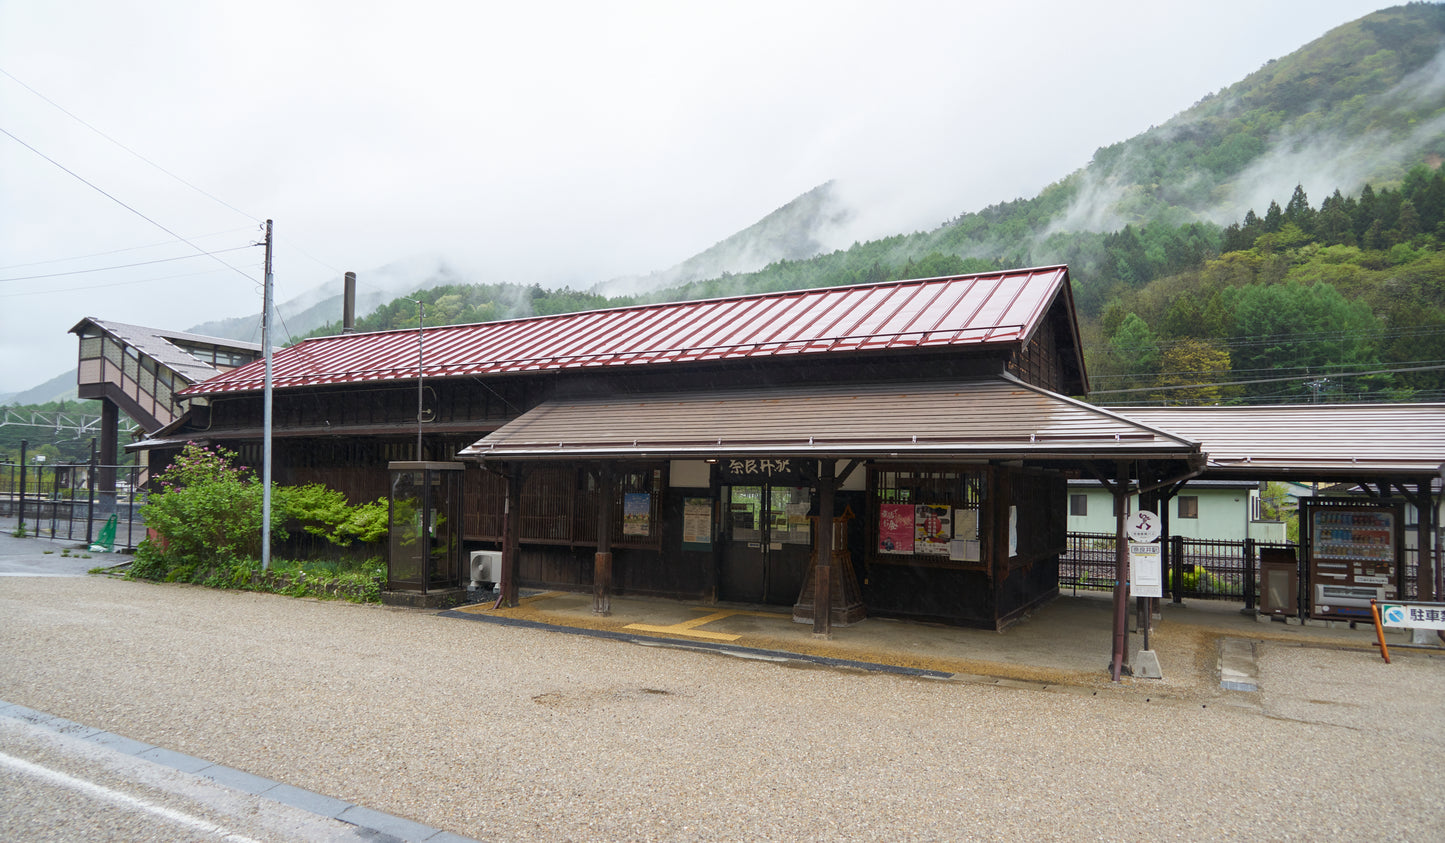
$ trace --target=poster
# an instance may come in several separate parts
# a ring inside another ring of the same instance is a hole
[[[975,539],[955,539],[947,543],[950,561],[967,562],[979,562],[981,557],[981,542]]]
[[[878,532],[878,552],[889,553],[911,554],[914,549],[915,521],[914,506],[909,504],[880,504]]]
[[[938,555],[948,555],[949,551],[948,543],[952,536],[952,509],[948,506],[919,505],[915,507],[915,536],[914,551],[919,554]]]
[[[650,535],[650,524],[651,494],[645,493],[628,493],[624,494],[623,519],[623,526],[622,531],[624,535],[638,535],[645,536]]]
[[[1011,558],[1018,556],[1018,510],[1017,506],[1010,506],[1009,511],[1009,547],[1008,556]]]
[[[706,549],[711,547],[712,523],[712,501],[707,498],[686,498],[684,502],[683,531],[683,545],[699,545],[691,549]]]
[[[973,540],[978,538],[978,509],[955,509],[953,516],[953,538],[961,540]]]

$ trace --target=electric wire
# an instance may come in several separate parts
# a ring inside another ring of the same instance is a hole
[[[52,288],[14,292],[0,293],[0,299],[25,296],[46,295],[57,293],[74,292],[135,285],[211,275],[222,270],[209,270],[202,272],[185,273],[166,276],[145,278],[91,285],[65,288]]]
[[[0,283],[16,281],[44,279],[99,272],[103,272],[184,260],[192,260],[202,256],[193,254],[111,266],[98,267],[46,274],[5,278],[0,278]],[[221,254],[249,249],[255,247],[249,245],[215,250],[209,254]]]
[[[114,255],[134,251],[138,251],[172,245],[181,241],[173,240],[129,247],[84,255],[61,258],[55,258],[39,261],[0,266],[0,271],[5,271],[57,263],[61,263]],[[196,236],[192,238],[196,240],[233,234],[253,230],[249,227],[233,229]]]
[[[137,152],[133,150],[63,107],[2,68],[0,68],[0,73],[24,88],[32,94],[111,143],[160,172],[206,197],[254,222],[262,222],[257,216],[241,210],[164,168]]]
[[[255,280],[234,266],[227,263],[215,254],[206,250],[103,189],[21,139],[2,126],[0,132],[84,184],[144,220],[195,249],[200,253],[210,257],[223,266],[250,280]]]

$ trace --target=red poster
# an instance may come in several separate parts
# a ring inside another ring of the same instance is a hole
[[[915,520],[914,506],[909,504],[880,504],[878,551],[882,553],[894,553],[911,554],[914,550]]]

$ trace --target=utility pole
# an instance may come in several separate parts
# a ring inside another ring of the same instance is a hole
[[[424,362],[424,303],[418,299],[418,379],[417,420],[417,448],[416,459],[419,463],[424,460],[423,451],[423,428],[424,406],[423,372]]]
[[[272,501],[272,428],[273,418],[272,395],[273,382],[272,378],[273,346],[271,335],[271,320],[273,305],[273,220],[267,219],[265,226],[265,242],[262,338],[264,362],[263,413],[263,466],[262,475],[263,487],[261,552],[263,572],[269,570],[271,547],[270,533]]]

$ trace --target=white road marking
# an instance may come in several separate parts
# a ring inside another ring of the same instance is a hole
[[[233,832],[202,819],[54,770],[0,752],[0,763],[26,774],[85,793],[93,797],[110,801],[130,808],[148,812],[205,833],[220,835],[222,839],[236,843],[261,843],[257,840]]]

